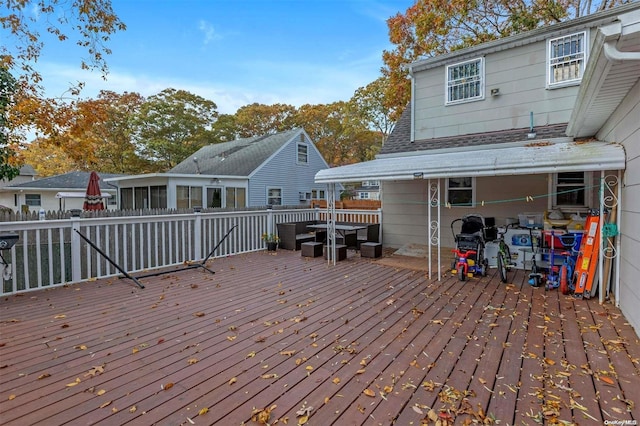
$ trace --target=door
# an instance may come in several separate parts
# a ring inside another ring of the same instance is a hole
[[[207,189],[207,208],[218,208],[222,207],[222,187],[211,187]]]

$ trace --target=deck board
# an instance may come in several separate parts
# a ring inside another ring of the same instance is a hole
[[[485,413],[505,425],[560,421],[600,425],[606,420],[639,420],[640,397],[640,344],[636,334],[616,307],[528,286],[526,272],[512,271],[508,285],[501,283],[495,271],[462,283],[448,273],[441,280],[429,279],[424,271],[361,258],[352,250],[347,259],[332,267],[322,259],[301,258],[300,253],[281,250],[274,253],[265,251],[211,260],[209,266],[215,274],[196,268],[143,279],[146,289],[139,289],[131,280],[114,278],[6,297],[0,301],[0,418],[3,425],[124,424],[137,425],[250,424],[253,410],[274,407],[269,422],[297,424],[297,410],[312,406],[308,425],[419,425],[431,409],[460,423],[479,420]]]

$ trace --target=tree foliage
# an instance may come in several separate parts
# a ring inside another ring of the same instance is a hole
[[[415,4],[407,9],[404,15],[399,13],[387,20],[390,41],[395,46],[393,50],[383,52],[384,67],[382,71],[384,76],[390,80],[386,94],[389,108],[395,108],[392,119],[397,119],[410,99],[410,84],[405,66],[421,58],[430,57],[479,44],[554,23],[576,18],[628,2],[628,0],[603,0],[599,1],[567,0],[472,0],[417,0]]]
[[[266,105],[262,104],[254,103],[249,105],[239,108],[235,114],[235,122],[239,137],[243,138],[260,135],[273,134],[284,131],[289,130],[294,127],[293,121],[296,111],[294,106],[283,104]]]
[[[173,167],[203,146],[210,143],[213,128],[218,116],[217,107],[214,102],[185,91],[168,88],[158,94],[150,97],[142,104],[134,120],[135,132],[135,137],[143,158],[156,164],[160,171],[166,171]]]
[[[20,170],[16,163],[16,152],[11,145],[11,137],[9,115],[10,108],[14,102],[14,95],[16,88],[16,81],[6,68],[0,64],[0,179],[10,180],[19,175]]]

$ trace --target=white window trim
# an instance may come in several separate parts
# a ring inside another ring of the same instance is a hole
[[[310,164],[309,163],[309,146],[305,143],[298,142],[296,146],[296,160],[297,164],[306,165]],[[306,161],[300,161],[300,155],[299,150],[301,146],[305,147],[306,151]]]
[[[445,88],[444,90],[445,106],[477,101],[485,99],[485,85],[486,81],[485,76],[485,57],[480,57],[469,60],[452,64],[445,67]],[[480,82],[480,95],[470,98],[449,101],[449,69],[455,67],[474,62],[479,62],[480,66],[480,76],[479,74]]]
[[[471,204],[467,206],[468,205],[456,205],[451,207],[464,208],[475,208],[476,204],[476,191],[477,193],[476,177],[471,177],[472,181],[471,182],[472,197]],[[446,178],[445,183],[445,190],[446,204],[448,205],[450,204],[449,197],[449,179],[451,178]],[[465,176],[459,176],[464,178]]]
[[[551,174],[551,179],[549,179],[549,193],[553,195],[549,199],[550,204],[548,209],[564,209],[568,210],[586,208],[593,204],[593,174],[590,172],[584,172],[584,184],[585,192],[584,205],[581,206],[577,205],[557,205],[558,179],[558,174],[556,173]]]
[[[272,204],[281,206],[284,205],[283,201],[284,196],[282,187],[267,187],[266,190],[266,200],[268,205],[269,203],[269,199],[271,198],[269,194],[270,191],[273,190],[279,190],[280,192],[280,204]]]
[[[546,44],[546,85],[547,89],[552,89],[570,86],[579,85],[583,77],[588,59],[589,47],[589,33],[585,30],[549,39]],[[566,80],[559,82],[551,82],[551,46],[553,41],[573,36],[583,34],[583,59],[581,63],[580,76],[578,79]]]

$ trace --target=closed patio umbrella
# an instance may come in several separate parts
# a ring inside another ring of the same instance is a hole
[[[92,171],[90,175],[88,184],[86,192],[85,200],[83,206],[83,210],[104,210],[103,198],[100,191],[99,182],[99,177],[95,171]]]

